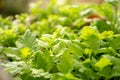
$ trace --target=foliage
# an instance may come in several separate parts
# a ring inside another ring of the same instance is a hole
[[[26,14],[16,15],[14,20],[11,16],[4,18],[0,17],[0,51],[1,55],[0,59],[4,59],[1,64],[5,66],[7,71],[13,76],[14,80],[119,80],[120,76],[120,39],[119,28],[120,22],[119,24],[120,16],[119,18],[120,13],[118,9],[119,3],[115,0],[107,0],[103,4],[99,5],[95,4],[80,4],[82,5],[72,4],[70,5],[66,3],[58,5],[55,0],[51,0],[46,7],[42,8],[39,7],[41,3],[39,2],[34,6],[30,9],[30,13]]]

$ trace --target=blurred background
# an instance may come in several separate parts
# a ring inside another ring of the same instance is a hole
[[[22,13],[30,11],[29,10],[29,6],[32,2],[32,4],[38,1],[42,1],[42,6],[46,6],[46,4],[50,1],[52,0],[0,0],[0,14],[5,15],[13,15]],[[67,1],[68,2],[72,4],[76,4],[89,3],[95,3],[100,4],[104,1],[102,0],[55,0],[59,3],[63,3]]]

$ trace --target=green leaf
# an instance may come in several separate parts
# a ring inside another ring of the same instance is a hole
[[[62,55],[62,53],[60,53],[64,51],[64,47],[65,49],[66,47],[65,43],[61,40],[61,41],[54,45],[53,48],[52,48],[55,55]]]
[[[77,27],[78,28],[82,28],[86,23],[84,19],[76,19],[74,23],[73,21],[73,26]]]
[[[43,69],[39,69],[31,68],[32,74],[31,72],[32,76],[34,76],[36,78],[46,78],[46,79],[50,78],[51,75],[47,72],[43,72],[45,71]]]
[[[64,41],[66,45],[69,49],[69,52],[70,50],[72,54],[73,52],[76,56],[76,54],[80,56],[84,55],[83,54],[83,50],[80,45],[76,44],[70,40],[66,40]]]
[[[107,2],[116,7],[118,7],[118,0],[105,0],[105,2]]]
[[[20,60],[21,58],[20,57],[20,53],[18,48],[8,47],[9,48],[4,48],[3,51],[7,57],[13,58],[13,60]]]
[[[100,8],[99,12],[103,14],[102,15],[106,17],[108,20],[112,21],[113,19],[114,13],[113,6],[108,3],[103,3],[100,7]]]
[[[70,18],[66,17],[60,17],[58,20],[58,24],[63,24],[61,25],[66,26],[67,24],[67,26],[71,24],[72,22],[72,20]]]
[[[10,73],[10,74],[14,76],[18,74],[20,74],[29,73],[30,71],[28,67],[25,62],[21,61],[19,62],[13,61],[15,62],[11,62],[4,64],[3,65],[7,68],[5,70]]]
[[[60,80],[67,80],[63,74],[57,73],[55,74],[53,74],[52,78],[49,80],[57,80],[55,79]]]
[[[120,37],[117,37],[115,38],[111,40],[110,39],[109,46],[115,49],[120,49],[120,42],[119,44],[120,40]]]
[[[85,46],[90,48],[93,49],[98,49],[100,46],[100,38],[99,38],[97,30],[92,27],[88,26],[84,27],[81,31],[81,33],[80,38],[83,39],[83,45],[85,42]]]
[[[65,74],[65,77],[69,80],[79,80],[77,78],[70,73],[66,73],[68,74]]]
[[[95,66],[100,68],[101,71],[104,67],[105,67],[112,64],[109,58],[104,57],[100,58],[100,59],[95,65]]]
[[[49,80],[57,80],[55,79],[60,80],[78,80],[78,79],[74,77],[71,73],[64,74],[58,73],[59,74],[55,74],[51,77],[53,78]]]
[[[81,79],[86,80],[90,79],[93,80],[97,79],[95,80],[99,79],[99,75],[97,74],[96,73],[91,67],[91,62],[88,61],[90,60],[87,60],[83,63],[78,65],[80,66],[79,69],[79,73],[78,74],[80,75],[78,75]]]
[[[112,70],[111,67],[107,66],[105,67],[99,72],[98,73],[99,75],[105,77],[105,79],[110,79],[111,77]]]
[[[120,76],[120,66],[114,66],[112,72],[112,77],[115,76]]]
[[[35,36],[32,32],[29,31],[31,30],[26,30],[25,34],[19,38],[16,42],[17,47],[19,48],[23,48],[27,47],[31,49],[32,52],[33,50],[33,52],[38,50],[39,49],[38,42]]]
[[[35,53],[33,60],[33,66],[35,66],[37,68],[41,68],[45,70],[46,71],[48,71],[52,68],[53,64],[53,59],[48,52],[43,52],[45,53],[41,52],[36,52],[38,53]]]
[[[96,49],[100,48],[100,41],[98,37],[99,36],[92,35],[90,37],[89,35],[88,41],[86,41],[88,45],[88,47],[92,49]]]
[[[63,55],[62,55],[60,59],[60,63],[57,64],[58,69],[60,72],[65,73],[71,72],[71,70],[72,70],[74,65],[74,61],[71,55],[70,55],[68,50],[66,50]]]
[[[99,32],[102,32],[106,30],[112,30],[110,26],[111,26],[111,25],[107,23],[107,22],[102,20],[98,20],[97,23],[96,21],[94,25],[97,26]]]
[[[120,59],[114,56],[107,56],[109,55],[105,56],[110,59],[114,66],[115,65],[120,66]]]

